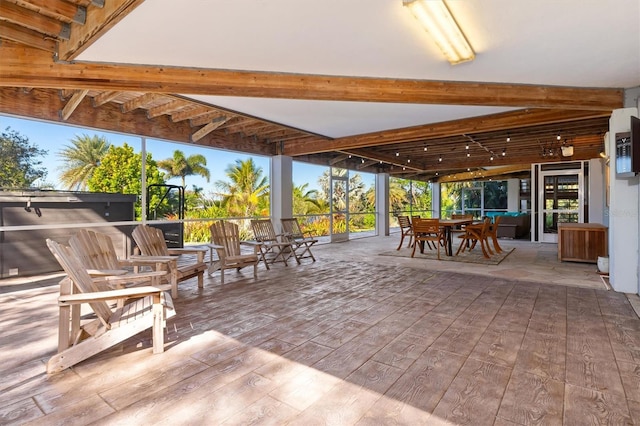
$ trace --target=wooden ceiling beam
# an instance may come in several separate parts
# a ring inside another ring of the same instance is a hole
[[[531,164],[514,164],[516,165],[503,166],[490,169],[484,169],[465,172],[461,172],[439,177],[438,182],[452,182],[473,180],[473,179],[478,177],[478,173],[483,177],[490,177],[502,175],[529,170],[531,169]]]
[[[85,23],[86,9],[63,0],[33,0],[23,1],[21,0],[17,3],[21,6],[34,11],[38,13],[67,23],[76,22],[81,24]]]
[[[210,69],[133,65],[128,64],[54,63],[48,55],[32,52],[27,47],[8,44],[0,47],[0,56],[8,58],[0,63],[0,85],[17,87],[82,88],[101,90],[143,91],[147,92],[218,95],[295,99],[427,104],[446,104],[573,109],[602,111],[623,107],[623,89],[585,88],[505,84],[334,76]],[[72,29],[72,39],[76,37]]]
[[[209,123],[204,126],[200,129],[192,134],[191,139],[193,143],[198,141],[208,134],[214,131],[228,120],[228,117],[222,116],[214,119]]]
[[[125,113],[132,111],[132,110],[145,107],[148,104],[156,100],[160,95],[153,93],[146,93],[136,97],[130,100],[123,103],[121,107],[122,112]]]
[[[298,141],[292,141],[285,144],[284,154],[294,156],[339,150],[360,148],[400,143],[421,141],[426,142],[430,140],[483,132],[507,131],[513,129],[536,125],[558,123],[575,120],[610,116],[610,111],[551,110],[547,109],[526,109],[521,110],[424,125],[334,139],[313,145]]]
[[[225,119],[221,121],[218,127],[229,121],[232,117],[232,115],[223,113],[225,112],[215,110],[211,110],[211,111],[203,115],[194,118],[190,120],[190,126],[195,127],[201,126],[212,121],[218,121],[221,117]]]
[[[175,111],[179,110],[190,104],[184,100],[178,99],[174,99],[164,104],[154,107],[147,109],[147,118],[155,118],[165,114],[170,115]]]
[[[44,38],[42,34],[34,30],[23,27],[10,22],[3,22],[0,26],[0,38],[27,45],[39,51],[48,52],[49,55],[55,51],[56,47],[56,41],[52,38]],[[0,46],[0,64],[4,63],[6,59],[1,49],[1,44]]]
[[[378,153],[372,150],[358,149],[359,150],[347,151],[337,151],[345,154],[368,159],[379,163],[381,162],[385,164],[397,166],[402,168],[406,170],[410,170],[419,172],[423,171],[423,167],[417,162],[409,163],[391,155],[386,155]]]
[[[86,9],[86,21],[81,25],[74,23],[72,25],[70,38],[59,43],[57,54],[57,58],[62,61],[70,61],[74,59],[89,46],[143,2],[145,0],[111,0],[100,7],[92,6]]]
[[[114,100],[115,99],[120,96],[121,92],[115,91],[104,91],[106,92],[102,92],[94,97],[93,98],[93,105],[94,107],[98,107],[103,105]]]
[[[10,22],[53,37],[68,37],[67,32],[69,28],[68,25],[53,18],[43,15],[34,13],[25,8],[6,1],[0,1],[0,15],[5,20]]]
[[[88,92],[88,90],[79,90],[74,93],[61,111],[60,116],[63,121],[67,121],[68,119],[75,110],[82,100],[84,99]]]
[[[59,98],[57,90],[47,89],[34,89],[27,93],[20,88],[0,88],[0,114],[8,114],[31,119],[42,120],[60,124],[73,125],[135,135],[143,137],[189,143],[193,129],[187,122],[175,123],[163,116],[149,121],[144,110],[135,110],[126,114],[122,113],[118,105],[114,103],[109,103],[95,109],[87,98],[81,101],[67,121],[63,122],[58,112],[64,108],[65,102]],[[271,156],[276,154],[276,146],[238,137],[221,135],[216,132],[212,132],[197,142],[199,146],[244,152],[251,154]]]
[[[177,123],[185,120],[189,120],[207,113],[211,112],[212,108],[200,105],[193,108],[187,110],[179,111],[175,113],[171,114],[171,121]]]

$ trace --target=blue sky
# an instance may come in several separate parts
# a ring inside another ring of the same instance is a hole
[[[62,163],[57,154],[67,145],[71,145],[71,140],[84,134],[102,136],[114,145],[130,144],[137,153],[141,148],[141,138],[133,135],[105,132],[79,127],[49,123],[41,121],[29,120],[0,115],[0,128],[3,132],[8,127],[29,139],[30,143],[36,145],[41,149],[47,150],[48,154],[43,159],[43,165],[48,171],[46,182],[54,185],[55,189],[62,189],[58,178]],[[203,154],[207,159],[207,167],[212,175],[208,184],[205,178],[198,176],[189,176],[186,180],[187,188],[191,189],[193,184],[203,188],[206,195],[215,190],[214,182],[218,180],[226,180],[225,170],[228,165],[233,164],[239,159],[244,160],[250,157],[241,153],[157,140],[148,138],[146,142],[146,150],[151,153],[154,160],[160,160],[172,157],[173,153],[176,149],[183,151],[186,156],[194,154]],[[318,188],[317,180],[326,168],[297,162],[294,161],[293,172],[294,184],[299,185],[305,182],[309,182],[309,188]],[[262,168],[263,175],[269,177],[269,157],[253,156],[255,164]],[[373,183],[373,175],[362,175],[368,187]],[[171,179],[168,183],[181,185],[180,179]]]

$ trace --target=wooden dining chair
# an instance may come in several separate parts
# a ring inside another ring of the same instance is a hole
[[[499,224],[502,218],[500,215],[493,218],[493,223],[490,223],[487,232],[487,239],[490,238],[496,253],[500,253],[503,251],[498,242],[497,237],[497,232]]]
[[[401,239],[399,244],[397,250],[401,249],[405,237],[409,237],[409,241],[407,247],[411,247],[413,240],[414,235],[411,221],[408,216],[404,215],[397,216],[397,217],[401,232]]]
[[[445,237],[444,232],[439,223],[439,219],[416,219],[412,222],[414,237],[414,243],[411,258],[415,255],[416,246],[420,245],[422,253],[424,249],[424,243],[432,243],[437,251],[437,257],[440,261],[440,246],[444,246],[445,242]]]
[[[484,257],[489,258],[493,253],[489,247],[487,238],[488,234],[488,231],[491,219],[487,217],[481,224],[471,224],[466,226],[464,234],[461,235],[457,238],[461,238],[461,243],[456,253],[456,256],[467,249],[472,250],[477,244],[479,241]]]

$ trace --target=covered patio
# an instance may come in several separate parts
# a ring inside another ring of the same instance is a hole
[[[175,301],[178,316],[168,322],[166,352],[154,356],[151,352],[150,333],[143,333],[62,373],[47,376],[43,369],[47,358],[55,352],[57,325],[57,275],[41,281],[8,281],[0,297],[4,307],[0,315],[2,355],[1,424],[320,424],[471,424],[475,425],[548,424],[631,424],[640,420],[640,380],[637,373],[640,321],[632,306],[638,296],[608,291],[593,265],[558,261],[553,245],[504,240],[503,247],[516,249],[497,266],[383,256],[379,254],[397,246],[398,235],[316,246],[316,263],[261,269],[255,282],[251,272],[229,273],[225,285],[221,287],[218,274],[205,279],[204,289],[198,289],[195,279],[180,288],[180,298]]]

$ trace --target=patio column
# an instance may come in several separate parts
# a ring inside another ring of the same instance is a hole
[[[389,236],[390,222],[389,215],[390,217],[389,188],[389,173],[378,173],[376,176],[376,198],[375,196],[376,211],[378,215],[376,219],[376,234],[379,236]]]
[[[292,177],[292,157],[280,155],[271,157],[270,166],[270,194],[271,218],[276,229],[280,229],[280,218],[289,218],[293,216],[292,197],[293,186]]]
[[[610,283],[615,291],[629,293],[639,293],[638,278],[639,201],[638,177],[624,178],[617,178],[615,167],[616,161],[615,134],[629,131],[630,116],[638,116],[638,108],[633,107],[613,110],[609,123],[608,141],[610,160],[610,171],[609,244],[609,261]]]
[[[520,189],[520,179],[507,179],[507,211],[512,212],[516,212],[520,211],[519,201]]]
[[[433,182],[431,185],[432,191],[432,218],[441,218],[441,184],[438,182]]]

